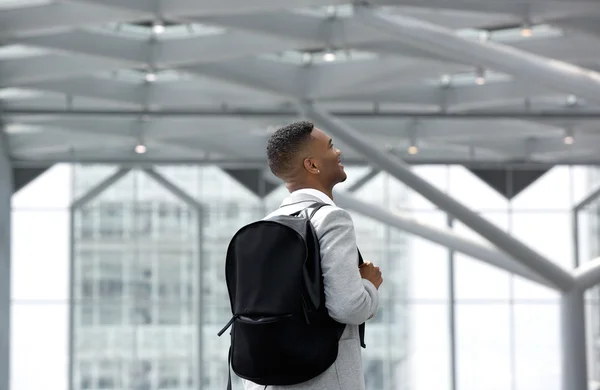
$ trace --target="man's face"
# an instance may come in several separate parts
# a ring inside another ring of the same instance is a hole
[[[315,127],[312,132],[311,153],[312,159],[320,172],[319,175],[324,179],[325,183],[333,186],[338,183],[345,181],[347,177],[340,159],[341,151],[335,147],[331,138],[324,132]]]

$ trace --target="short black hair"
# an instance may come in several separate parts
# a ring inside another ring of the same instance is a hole
[[[311,138],[311,134],[314,127],[314,123],[307,121],[298,121],[284,126],[275,131],[269,138],[267,145],[267,156],[269,166],[273,174],[279,177],[286,176],[293,168],[293,162],[297,154],[304,147]]]

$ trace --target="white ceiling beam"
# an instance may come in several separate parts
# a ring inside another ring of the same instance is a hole
[[[477,2],[470,1],[452,0],[448,1],[442,0],[375,0],[368,2],[373,5],[380,5],[384,6],[391,5],[399,7],[412,7],[426,9],[433,9],[437,12],[442,11],[457,11],[490,14],[511,15],[517,17],[521,23],[524,15],[528,14],[538,20],[547,21],[579,15],[584,15],[590,12],[598,12],[597,4],[592,1],[545,1],[541,2],[533,0],[528,0],[516,2],[511,0],[477,1]]]
[[[144,14],[137,11],[131,12],[87,4],[81,4],[65,2],[54,2],[49,4],[0,11],[0,37],[11,37],[38,34],[59,30],[67,30],[75,27],[100,25],[113,22],[130,20],[133,18],[144,17]]]
[[[427,106],[442,106],[448,109],[464,109],[481,104],[494,105],[520,98],[549,94],[557,94],[551,89],[533,86],[508,79],[499,81],[489,82],[483,85],[466,85],[446,86],[431,84],[409,84],[399,87],[395,87],[374,92],[370,90],[357,89],[353,91],[348,91],[342,95],[327,97],[323,101],[344,102],[359,102],[396,103],[415,104]]]
[[[55,134],[50,137],[38,142],[34,145],[28,145],[21,147],[11,146],[11,153],[12,157],[29,158],[48,158],[54,155],[62,155],[66,154],[77,155],[87,151],[92,151],[98,147],[100,141],[104,148],[113,148],[122,145],[122,141],[116,140],[100,140],[96,137],[71,136],[60,138]]]
[[[494,43],[470,41],[457,36],[451,31],[432,24],[411,18],[400,16],[391,18],[373,9],[362,7],[356,12],[364,23],[373,27],[387,32],[396,39],[408,44],[415,45],[428,50],[443,53],[450,57],[454,57],[458,61],[466,61],[510,74],[516,77],[567,93],[572,93],[593,101],[600,101],[600,74],[574,65],[526,53],[507,46]]]
[[[361,23],[358,17],[352,17],[341,19],[321,19],[299,14],[287,12],[274,14],[232,15],[202,18],[198,19],[204,22],[213,23],[235,29],[243,29],[273,36],[286,38],[295,41],[289,48],[300,50],[307,44],[323,47],[330,45],[336,48],[355,48],[361,50],[383,53],[401,54],[402,56],[425,59],[443,59],[456,61],[455,57],[449,57],[441,53],[424,50],[418,46],[407,44],[391,37],[383,31],[375,30]],[[533,37],[529,39],[503,42],[503,44],[544,56],[571,61],[597,58],[597,53],[600,49],[600,42],[590,37],[570,34],[566,36]],[[402,12],[402,15],[419,15],[418,12]],[[422,16],[439,14],[438,12],[422,13]],[[429,21],[438,19],[431,17],[422,20]],[[514,23],[521,23],[521,20],[515,20]],[[586,50],[592,47],[599,50]]]
[[[105,8],[110,8],[117,9],[121,11],[126,11],[124,10],[140,12],[146,14],[158,14],[159,9],[158,5],[159,1],[141,0],[66,0],[74,4],[87,4],[97,6],[101,6]]]
[[[206,0],[202,1],[190,0],[159,0],[155,2],[149,2],[133,0],[70,0],[82,3],[89,3],[126,10],[141,10],[154,13],[168,18],[193,16],[202,15],[213,15],[239,13],[242,14],[252,12],[282,10],[292,8],[298,8],[333,5],[346,3],[339,0],[294,0],[286,2],[280,2],[276,0],[254,0],[251,2],[247,2],[236,0]],[[144,3],[150,3],[145,6]]]
[[[596,37],[600,37],[600,28],[598,25],[598,19],[600,15],[589,14],[575,17],[567,18],[563,19],[559,19],[553,22],[553,24],[564,29],[573,31],[582,32]]]
[[[254,105],[282,102],[280,98],[257,92],[250,89],[246,90],[234,85],[202,79],[173,81],[162,83],[144,83],[134,84],[121,81],[91,77],[83,77],[66,80],[54,80],[23,84],[22,88],[65,94],[77,101],[79,96],[142,105],[146,104],[164,107],[195,107],[225,104],[234,105],[245,105],[251,98]],[[408,85],[378,92],[363,92],[361,88],[355,88],[345,94],[321,99],[325,102],[338,103],[354,102],[408,104],[437,107],[444,105],[449,110],[455,111],[477,108],[483,105],[490,108],[520,99],[524,96],[534,96],[543,95],[547,90],[508,80],[477,86],[461,86],[446,88],[430,85]],[[328,86],[328,79],[320,80]],[[343,87],[340,79],[339,87]]]
[[[443,87],[434,85],[410,84],[374,92],[367,86],[377,80],[382,84],[393,76],[408,69],[401,67],[402,61],[388,59],[383,61],[375,61],[339,64],[321,68],[315,67],[307,71],[313,86],[317,86],[318,91],[312,90],[313,97],[328,102],[361,102],[396,103],[439,107],[444,106],[449,110],[466,110],[484,106],[492,107],[519,99],[525,96],[534,97],[553,92],[548,89],[508,80],[487,83],[481,86],[473,85]],[[65,94],[77,100],[78,96],[166,107],[193,107],[218,104],[244,104],[251,98],[253,104],[275,103],[282,100],[268,94],[259,94],[252,90],[244,90],[237,86],[221,82],[203,79],[162,82],[149,84],[145,83],[134,84],[121,81],[91,77],[83,77],[66,80],[54,80],[23,84],[21,87]],[[355,74],[358,81],[363,80],[360,87],[344,86],[344,77],[350,77]],[[435,73],[435,68],[423,66],[421,71]],[[412,68],[418,67],[418,63],[413,63]]]
[[[133,65],[150,63],[152,56],[152,45],[146,41],[134,39],[129,39],[113,35],[102,34],[81,30],[77,30],[23,38],[17,38],[10,41],[11,43],[75,53],[120,60],[133,63]]]
[[[254,58],[248,58],[242,61],[211,64],[204,64],[196,66],[185,66],[180,69],[192,73],[205,75],[232,83],[259,90],[273,93],[281,97],[292,98],[296,98],[304,95],[304,89],[307,84],[307,76],[306,69],[296,66],[278,62]]]
[[[197,37],[179,40],[159,41],[154,45],[149,42],[133,40],[90,33],[64,33],[46,37],[37,37],[19,40],[24,43],[38,46],[70,51],[81,51],[90,55],[111,58],[132,66],[143,66],[147,63],[161,67],[192,63],[217,62],[263,52],[273,52],[292,46],[299,50],[315,44],[312,40],[293,44],[285,40],[232,31],[222,35],[206,37]],[[318,81],[310,81],[307,85],[307,97],[314,98],[333,96],[340,94],[351,93],[356,90],[366,91],[368,87],[374,90],[381,87],[389,87],[391,83],[404,83],[406,78],[434,77],[443,71],[456,72],[473,70],[471,66],[434,61],[425,63],[421,60],[416,66],[402,70],[397,77],[378,83],[370,81],[381,76],[376,73],[372,78],[369,71],[357,73],[352,69],[365,67],[362,61],[352,64],[327,64],[314,67],[313,76]],[[597,51],[587,49],[592,42],[584,37],[560,37],[544,39],[533,39],[515,43],[515,47],[521,47],[544,54],[551,54],[553,49],[556,57],[572,57],[579,59],[594,57]],[[401,52],[406,55],[406,45],[402,44],[397,47],[395,42],[374,42],[371,47],[377,51]],[[379,69],[389,63],[394,67],[394,59],[374,61]],[[347,69],[355,77],[347,77],[343,69]],[[416,60],[399,60],[398,65],[404,63]],[[358,74],[365,78],[366,82],[362,84]],[[43,60],[43,55],[31,61]],[[418,52],[407,53],[418,57]],[[365,37],[364,32],[356,37]],[[353,41],[348,41],[348,45],[354,45]],[[240,44],[243,49],[239,50]]]
[[[122,61],[118,61],[78,56],[53,54],[35,57],[31,57],[0,61],[0,87],[4,87],[39,81],[58,79],[73,77],[120,69],[124,66]]]
[[[368,60],[323,64],[307,67],[309,80],[307,84],[306,97],[313,99],[319,99],[350,94],[355,94],[361,91],[375,91],[408,84],[412,84],[417,80],[425,78],[437,78],[439,74],[448,71],[456,71],[469,69],[464,66],[440,62],[395,58],[377,58]]]
[[[148,40],[134,39],[88,31],[69,31],[34,37],[15,38],[7,42],[17,44],[114,59],[132,63],[132,67],[149,65],[159,68],[169,67],[182,64],[216,62],[245,57],[271,53],[287,50],[293,44],[289,40],[246,32],[236,31],[229,31],[222,34],[207,36],[200,36],[177,39],[157,40]]]
[[[247,106],[249,101],[254,105],[271,105],[275,106],[283,100],[273,95],[226,83],[203,78],[151,83],[140,82],[134,83],[95,77],[88,77],[65,80],[55,80],[24,84],[23,88],[63,94],[72,99],[72,104],[76,106],[81,97],[98,99],[116,102],[124,102],[140,106],[156,106],[166,108],[173,107],[180,108],[203,107],[213,107],[217,108],[224,104],[233,106],[240,105]],[[27,107],[29,100],[24,100],[21,104]],[[62,98],[60,106],[64,106]]]
[[[346,4],[345,0],[292,0],[284,2],[277,0],[255,0],[251,1],[229,0],[206,0],[202,1],[192,0],[160,0],[159,5],[160,11],[167,16],[184,17],[203,15],[236,14],[235,13],[243,14],[264,11],[273,11],[284,10],[292,8],[302,8]]]
[[[209,15],[245,14],[269,11],[279,11],[292,9],[347,4],[347,1],[335,0],[294,0],[282,3],[275,0],[255,0],[251,2],[245,2],[237,0],[211,0],[199,2],[194,0],[161,0],[157,2],[156,6],[135,0],[75,0],[79,2],[89,3],[126,10],[131,10],[151,12],[168,17],[183,17]],[[475,3],[471,2],[428,0],[375,0],[370,2],[375,5],[389,5],[401,7],[427,8],[439,10],[477,12],[487,15],[491,13],[501,16],[514,16],[521,17],[527,9],[534,15],[546,17],[564,17],[568,15],[581,15],[594,9],[592,2],[568,2],[567,4],[556,1],[545,3],[537,3],[532,0],[518,3],[508,0],[501,0]],[[444,14],[437,18],[448,18]]]
[[[152,84],[148,85],[144,84],[133,84],[115,80],[93,77],[83,77],[79,78],[72,78],[68,80],[53,80],[24,84],[23,87],[42,91],[48,91],[67,95],[77,99],[77,97],[86,97],[119,102],[126,102],[138,105],[143,105],[145,93],[148,89],[159,88],[163,86]],[[21,85],[14,85],[18,88]]]
[[[468,155],[468,146],[472,145],[507,156],[514,155],[515,144],[520,144],[532,137],[561,141],[564,132],[560,129],[529,122],[513,120],[454,120],[450,121],[438,120],[399,121],[388,118],[374,118],[366,119],[348,118],[348,123],[357,128],[368,129],[371,139],[382,147],[387,144],[407,148],[414,137],[425,153],[430,149]],[[207,139],[214,137],[218,139],[239,141],[246,149],[263,153],[267,127],[280,123],[281,119],[260,119],[229,117],[204,117],[202,118],[159,118],[143,123],[144,133],[149,139],[171,141],[178,140],[184,143],[195,144],[198,138]],[[10,116],[6,118],[7,123],[30,123],[36,126],[70,129],[74,132],[103,135],[118,134],[130,134],[143,131],[136,128],[140,122],[135,117],[113,117],[93,116],[84,118],[78,117],[65,117],[31,121],[26,119],[13,121]]]
[[[194,63],[212,63],[255,56],[262,54],[277,53],[288,49],[295,44],[286,39],[238,31],[229,31],[222,34],[181,39],[171,39],[164,41],[157,41],[153,50],[152,63],[162,66],[169,66]]]
[[[13,141],[9,144],[17,154],[40,154],[42,158],[49,153],[57,153],[71,150],[75,154],[82,149],[103,149],[106,142],[121,146],[126,145],[132,150],[135,145],[140,142],[157,146],[163,146],[184,149],[189,152],[196,151],[216,152],[226,155],[239,155],[243,157],[256,157],[257,148],[258,144],[254,145],[248,140],[242,144],[238,145],[227,137],[216,137],[208,132],[199,130],[196,123],[179,123],[155,121],[124,120],[117,118],[109,120],[105,118],[96,118],[89,120],[78,118],[62,118],[48,121],[37,126],[43,126],[43,132],[36,134],[14,134],[8,137]],[[187,139],[183,139],[171,136],[171,132],[189,131],[193,129],[196,132]],[[161,137],[156,136],[157,128],[160,128]]]

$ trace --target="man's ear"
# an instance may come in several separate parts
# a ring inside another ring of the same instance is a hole
[[[309,173],[316,174],[320,173],[319,169],[316,163],[313,159],[307,158],[305,158],[304,161],[304,167]]]

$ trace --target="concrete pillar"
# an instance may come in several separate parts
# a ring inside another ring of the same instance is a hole
[[[13,191],[12,167],[8,157],[6,139],[5,135],[0,126],[0,389],[10,389],[10,324],[11,268],[11,198]]]

